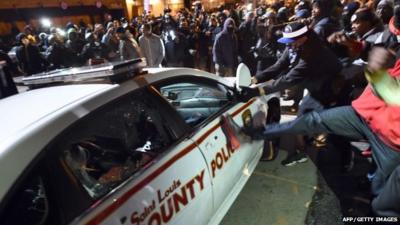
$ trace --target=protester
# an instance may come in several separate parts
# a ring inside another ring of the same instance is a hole
[[[17,49],[16,52],[16,56],[18,60],[20,66],[23,72],[27,75],[31,75],[37,73],[39,73],[45,71],[47,64],[40,52],[38,47],[32,44],[27,35],[23,33],[19,33],[21,34],[17,35],[17,40],[20,45]]]
[[[335,21],[333,19],[331,15],[332,15],[333,7],[333,1],[331,0],[314,0],[312,6],[312,14],[313,20],[311,26],[315,32],[321,39],[321,40],[326,41],[326,38],[334,32],[339,31],[340,29],[339,24]]]
[[[139,37],[139,43],[140,47],[149,67],[161,67],[161,64],[165,56],[165,52],[164,45],[160,37],[152,33],[152,26],[148,23],[143,25],[142,29],[143,35]]]
[[[388,68],[394,57],[391,53],[384,49],[380,48],[374,50],[371,54],[369,61],[369,78],[372,83],[367,87],[359,98],[352,102],[352,106],[344,106],[321,111],[320,112],[314,111],[303,115],[292,121],[279,124],[270,124],[260,128],[249,128],[244,131],[254,138],[264,139],[265,138],[272,138],[286,134],[314,134],[324,132],[339,135],[354,140],[367,139],[372,148],[372,155],[378,167],[372,180],[372,193],[375,198],[372,205],[374,212],[379,215],[392,216],[399,216],[400,214],[398,202],[394,200],[399,199],[399,193],[396,187],[399,187],[399,172],[397,168],[400,164],[400,101],[390,103],[392,99],[388,98],[384,99],[381,97],[383,93],[376,89],[377,82],[374,77],[379,75],[383,69]],[[400,75],[400,61],[397,61],[396,65],[387,71],[392,79],[398,82]],[[385,86],[392,90],[396,96],[400,96],[400,87]],[[388,201],[384,201],[384,199],[392,199]]]
[[[257,61],[257,73],[261,72],[271,66],[276,62],[278,55],[278,51],[282,48],[280,43],[277,42],[279,35],[278,31],[279,29],[275,26],[277,22],[276,21],[276,15],[273,11],[269,11],[264,14],[261,18],[261,20],[258,26],[260,32],[258,41],[256,45],[253,49],[253,53],[256,61]]]
[[[81,55],[84,61],[87,65],[95,65],[103,63],[107,61],[107,57],[108,55],[106,46],[102,43],[100,41],[94,33],[90,32],[86,33],[85,37],[87,44],[83,47]]]
[[[216,75],[224,77],[229,76],[234,76],[236,67],[238,64],[238,43],[236,35],[234,32],[236,28],[235,25],[234,20],[228,17],[225,21],[223,30],[217,35],[213,48],[213,60],[215,64]]]
[[[383,24],[387,26],[390,20],[393,15],[393,1],[389,0],[382,0],[378,3],[376,11],[376,15],[380,18],[383,23]]]
[[[348,50],[348,54],[353,58],[360,58],[366,61],[370,49],[374,46],[377,39],[383,31],[383,25],[379,19],[371,9],[367,8],[362,8],[357,10],[351,18],[351,26],[354,33],[355,37],[350,36],[346,33],[340,32],[333,33],[327,40],[331,43],[337,43],[346,46]]]
[[[254,13],[250,12],[245,15],[244,21],[240,24],[240,25],[238,29],[238,52],[242,62],[248,66],[252,74],[255,74],[256,70],[256,62],[253,55],[251,51],[251,48],[256,45],[257,38],[256,33],[256,22],[257,22],[254,17]]]
[[[121,60],[126,60],[138,58],[142,57],[141,49],[140,48],[138,44],[133,38],[129,38],[124,28],[120,27],[118,28],[117,28],[116,32],[120,41],[119,42],[119,55],[120,53]]]
[[[52,34],[48,37],[48,41],[50,46],[47,48],[46,55],[46,59],[49,64],[48,69],[52,70],[54,69],[67,68],[72,66],[75,64],[73,59],[75,55],[64,45],[64,41],[58,36]]]

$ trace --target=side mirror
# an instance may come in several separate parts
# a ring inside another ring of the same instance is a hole
[[[241,63],[240,63],[237,69],[236,74],[236,89],[240,91],[241,90],[240,86],[245,86],[247,87],[251,85],[251,74],[249,69],[245,64]]]

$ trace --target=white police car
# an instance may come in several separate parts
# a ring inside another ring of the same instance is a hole
[[[147,73],[141,70],[142,63],[139,59],[103,66],[63,70],[26,78],[25,82],[31,86],[60,82],[67,83],[74,80],[74,84],[41,88],[16,95],[0,101],[0,210],[0,225],[19,224],[29,225],[54,224],[119,224],[150,225],[173,224],[191,225],[218,224],[241,190],[260,158],[263,143],[246,139],[237,134],[231,124],[225,120],[221,121],[221,115],[228,113],[239,126],[252,122],[256,113],[260,112],[266,105],[255,98],[244,104],[237,100],[237,91],[226,80],[202,71],[191,69],[149,69]]]

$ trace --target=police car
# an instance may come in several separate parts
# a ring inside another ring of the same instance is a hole
[[[263,143],[250,140],[238,132],[238,127],[254,123],[257,117],[264,118],[266,105],[257,98],[244,103],[238,101],[238,90],[227,80],[199,70],[183,68],[143,69],[143,61],[139,59],[100,66],[60,70],[25,78],[24,82],[32,88],[41,87],[0,101],[0,212],[0,225],[17,224],[31,225],[54,224],[110,224],[157,225],[166,224],[199,225],[219,223],[243,187],[261,156]],[[237,82],[250,81],[239,74]]]

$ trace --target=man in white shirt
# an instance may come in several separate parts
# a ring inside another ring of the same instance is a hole
[[[164,45],[161,38],[158,36],[152,33],[152,28],[150,24],[144,24],[142,27],[143,34],[139,39],[139,44],[143,54],[147,61],[148,68],[149,67],[161,67],[161,63],[163,59],[165,56],[165,50]]]

